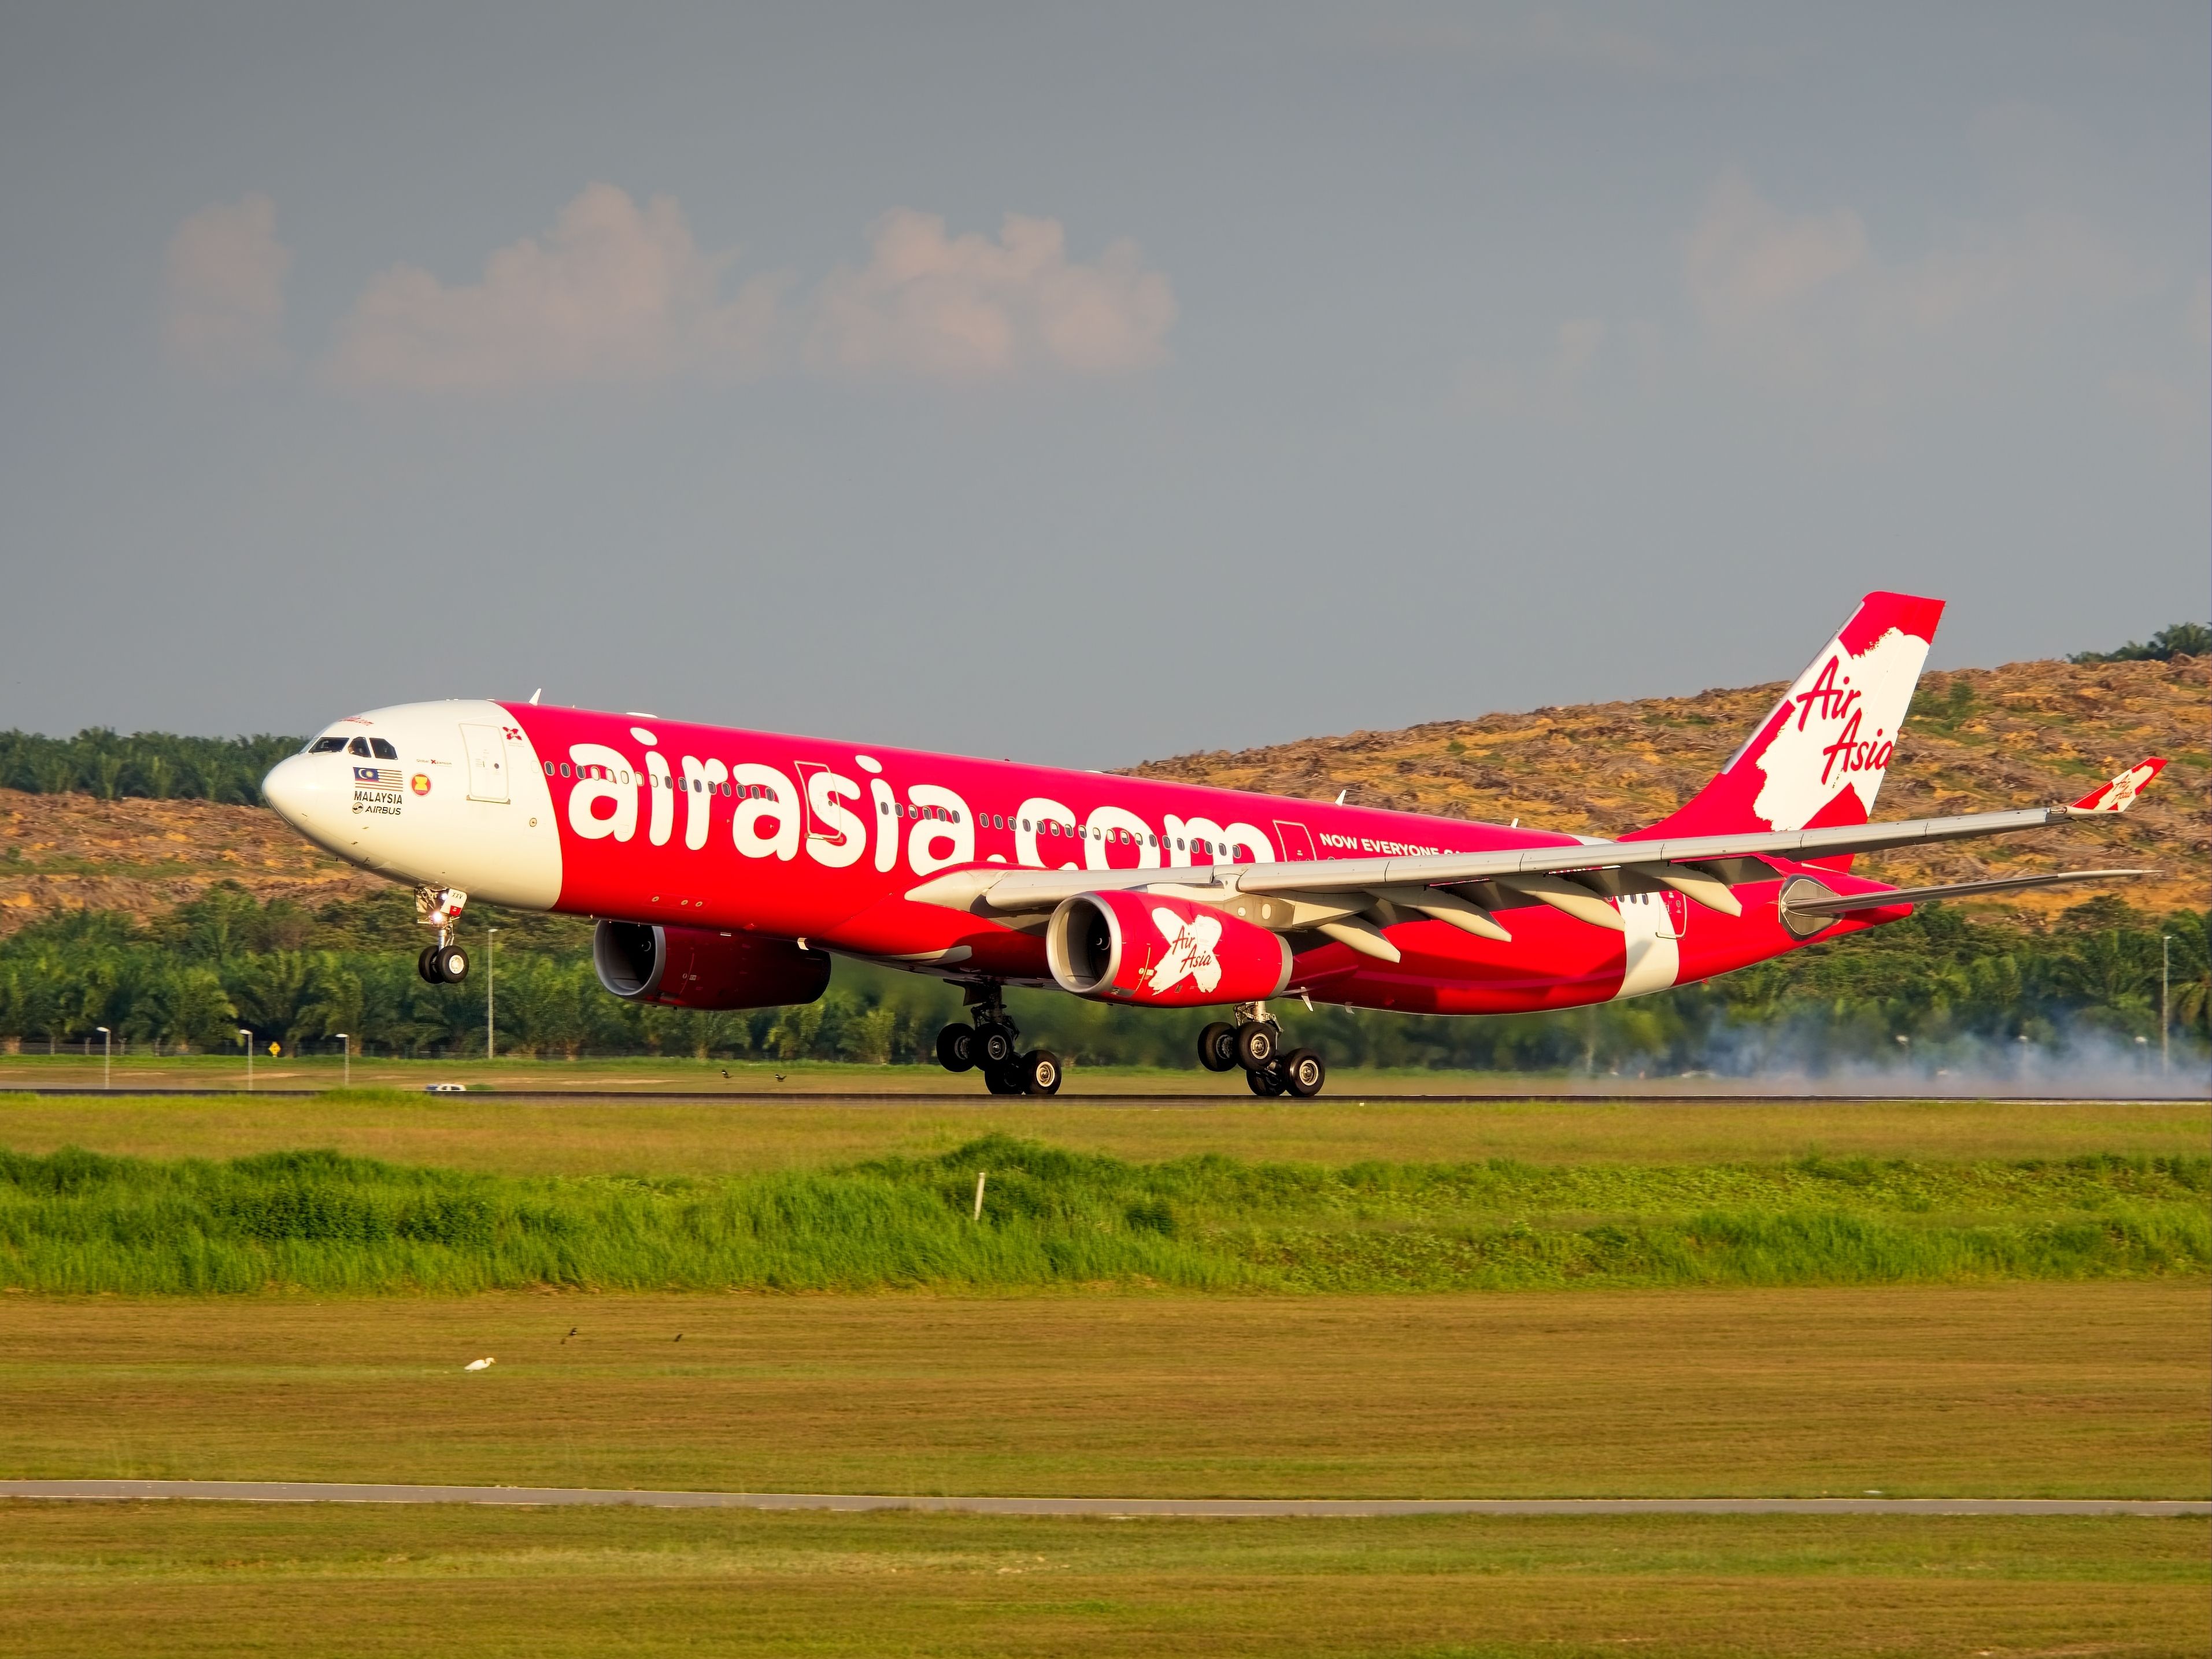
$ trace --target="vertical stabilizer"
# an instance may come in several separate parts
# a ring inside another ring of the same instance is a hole
[[[1943,607],[1940,600],[1887,592],[1867,594],[1855,615],[1808,665],[1748,739],[1700,792],[1670,817],[1629,837],[1638,839],[1824,827],[1868,821]]]

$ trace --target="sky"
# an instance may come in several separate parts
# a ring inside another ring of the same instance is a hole
[[[0,727],[306,732],[349,710],[452,695],[551,702],[1083,766],[1510,710],[1788,678],[1872,587],[1948,599],[1933,665],[1984,665],[2122,643],[2212,606],[2212,13],[2197,5],[1115,5],[10,4],[0,35]]]

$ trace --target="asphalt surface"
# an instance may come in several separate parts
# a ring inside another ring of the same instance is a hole
[[[1836,1094],[1748,1090],[1721,1093],[1646,1091],[1576,1091],[1516,1090],[1474,1094],[1339,1092],[1311,1103],[1376,1105],[1552,1103],[1664,1105],[1869,1104],[1946,1101],[2025,1106],[2165,1105],[2203,1101],[2203,1093],[2142,1096],[1937,1094],[1925,1091],[1880,1094]],[[976,1105],[1000,1103],[978,1086],[969,1090],[865,1092],[836,1091],[714,1091],[574,1090],[551,1091],[471,1087],[469,1096],[516,1103],[806,1105],[845,1107],[955,1103]],[[1066,1093],[1049,1099],[1030,1097],[1005,1097],[1008,1105],[1079,1104],[1087,1108],[1230,1108],[1263,1103],[1286,1107],[1308,1103],[1285,1097],[1264,1101],[1231,1093]],[[17,1086],[0,1084],[0,1092],[48,1097],[157,1097],[229,1098],[250,1092],[241,1088],[85,1087]],[[335,1091],[329,1089],[264,1089],[249,1091],[275,1098],[319,1098]]]
[[[179,1499],[264,1503],[465,1504],[512,1506],[621,1505],[676,1509],[952,1511],[996,1515],[1244,1518],[1291,1516],[1356,1518],[1456,1514],[1501,1516],[1674,1514],[2091,1516],[2162,1516],[2212,1515],[2212,1500],[1823,1498],[1820,1498],[1205,1499],[771,1493],[384,1484],[95,1480],[0,1480],[0,1498],[76,1500]]]

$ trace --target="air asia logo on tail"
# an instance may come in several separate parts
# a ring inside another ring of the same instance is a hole
[[[1889,592],[1867,594],[1854,616],[1798,678],[1765,720],[1704,790],[1676,812],[1632,838],[1802,829],[1868,821],[1942,610],[1942,601]]]
[[[1780,723],[1755,763],[1765,779],[1753,803],[1756,815],[1778,830],[1802,828],[1814,822],[1862,822],[1869,817],[1893,750],[1895,738],[1929,645],[1926,638],[1892,629],[1856,653],[1839,638],[1783,701]],[[1856,795],[1856,810],[1835,811],[1845,788]]]
[[[1188,977],[1202,994],[1212,994],[1221,981],[1222,969],[1216,950],[1223,933],[1222,923],[1218,918],[1200,913],[1187,921],[1166,908],[1153,908],[1152,920],[1169,945],[1161,961],[1139,971],[1139,980],[1158,996]]]

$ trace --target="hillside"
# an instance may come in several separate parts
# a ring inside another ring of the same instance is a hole
[[[2136,906],[2154,911],[2212,902],[2212,660],[2087,664],[2042,661],[1926,675],[1881,800],[1881,816],[1899,817],[2067,800],[2147,752],[2173,761],[2166,778],[2123,823],[1884,859],[1869,872],[1893,881],[1954,880],[2014,870],[2143,863],[2166,873],[2127,892]],[[1659,818],[1705,780],[1780,693],[1775,684],[1677,698],[1552,708],[1300,741],[1264,749],[1184,756],[1132,769],[1139,774],[1326,799],[1346,787],[1361,802],[1604,836]],[[383,890],[384,884],[310,848],[262,807],[0,789],[0,937],[57,909],[114,908],[144,920],[228,879],[264,898],[282,896],[312,907]],[[2050,915],[2083,896],[2063,891],[2021,898],[2021,915]]]
[[[2165,754],[2172,763],[2163,779],[2122,822],[1884,856],[1865,866],[1877,878],[1908,884],[2045,869],[2150,866],[2164,872],[2127,889],[2130,903],[2154,911],[2212,902],[2212,659],[2077,664],[2050,659],[1924,675],[1880,800],[1878,817],[1900,818],[2069,801],[2145,754]],[[1705,783],[1783,692],[1779,683],[1680,697],[1558,708],[1295,742],[1261,749],[1188,755],[1132,769],[1141,775],[1320,799],[1346,788],[1358,803],[1607,836],[1660,819]],[[2026,915],[2047,915],[2082,899],[2078,890],[2021,895],[2013,908]]]

